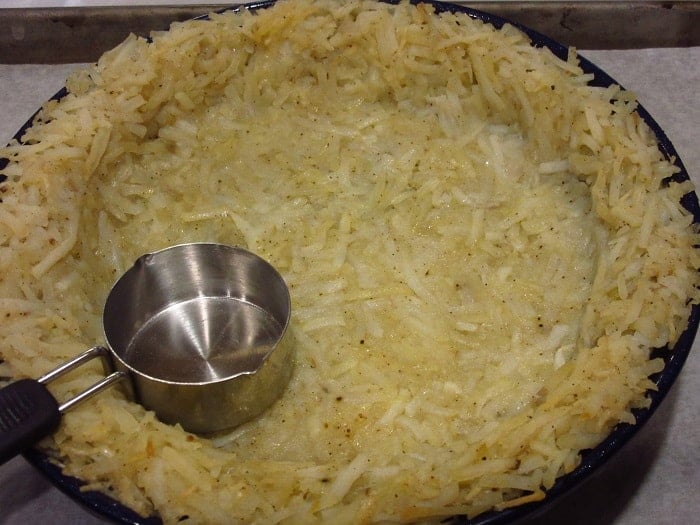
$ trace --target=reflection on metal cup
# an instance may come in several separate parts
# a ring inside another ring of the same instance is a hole
[[[216,244],[197,243],[176,246],[142,256],[115,284],[106,301],[103,318],[105,337],[112,352],[115,368],[128,373],[135,399],[145,407],[154,411],[163,422],[181,424],[185,430],[197,433],[217,432],[238,425],[261,413],[281,395],[291,375],[293,345],[288,332],[291,310],[290,296],[283,279],[273,267],[258,256],[240,248]]]

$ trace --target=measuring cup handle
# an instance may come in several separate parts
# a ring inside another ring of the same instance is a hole
[[[114,384],[128,378],[124,371],[112,371],[112,365],[108,357],[109,351],[103,347],[97,346],[87,350],[36,380],[30,379],[21,379],[0,390],[0,465],[25,450],[53,432],[60,422],[61,414]],[[76,396],[60,405],[49,391],[45,385],[68,372],[95,358],[101,358],[106,373],[111,373]]]
[[[37,381],[30,379],[22,379],[10,384],[0,390],[0,464],[4,463],[16,455],[27,449],[43,438],[51,434],[59,424],[61,417],[58,403],[45,386]]]

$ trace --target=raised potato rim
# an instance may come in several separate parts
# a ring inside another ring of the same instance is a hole
[[[633,426],[617,428],[608,438],[584,458],[584,462],[573,472],[559,479],[556,484],[549,492],[549,496],[555,496],[560,485],[562,492],[568,489],[565,485],[570,477],[575,485],[579,478],[597,466],[613,451],[621,446],[651,414],[680,370],[687,351],[683,352],[686,344],[688,351],[698,322],[697,307],[690,318],[688,326],[676,345],[676,349],[668,357],[665,369],[659,374],[658,381],[659,390],[649,395],[652,402],[650,407],[638,410],[637,424]],[[675,157],[675,151],[661,131],[645,110],[640,107],[637,111],[652,128],[656,134],[660,147],[667,158]],[[502,511],[490,516],[485,515],[477,519],[474,523],[495,523],[510,519],[526,510],[523,506],[522,508]],[[607,85],[608,75],[599,75],[600,71],[584,59],[580,59],[582,68],[586,71],[594,70],[598,83],[601,76],[606,79],[603,84]],[[535,33],[525,30],[536,43],[545,45],[551,48],[553,44]],[[695,214],[697,223],[697,200],[692,193],[685,207]],[[31,461],[40,464],[42,460],[42,452],[33,452],[28,454]],[[676,177],[680,180],[687,180],[687,175],[678,159],[675,164],[682,170]],[[469,13],[473,16],[480,17],[478,12],[460,8],[456,10]],[[439,3],[440,9],[451,10],[451,8]],[[494,17],[489,17],[488,22],[494,23]],[[266,7],[272,3],[266,2],[260,7]],[[559,46],[559,50],[564,49]],[[546,501],[552,499],[548,497]]]

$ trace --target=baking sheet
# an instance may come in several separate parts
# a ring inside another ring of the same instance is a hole
[[[581,487],[558,502],[542,515],[525,523],[529,525],[550,525],[565,523],[573,525],[610,524],[618,525],[696,523],[700,512],[700,500],[697,496],[697,488],[700,484],[700,449],[697,445],[697,437],[700,433],[700,420],[697,400],[700,396],[700,350],[697,340],[684,368],[672,390],[645,428],[599,472]],[[700,107],[696,99],[700,78],[700,47],[671,49],[613,50],[580,51],[581,53],[625,86],[636,92],[641,102],[666,132],[682,159],[692,180],[700,187]],[[16,458],[0,468],[0,525],[25,525],[29,523],[69,523],[79,525],[103,525],[108,522],[90,514],[58,491],[21,458]],[[6,142],[39,106],[62,86],[65,77],[76,65],[0,65],[0,112],[0,140]]]
[[[219,0],[28,0],[0,0],[0,64],[92,62],[105,51],[114,47],[131,33],[147,36],[151,30],[167,29],[172,21],[186,20],[218,9],[226,3]],[[547,35],[558,42],[584,49],[627,49],[700,46],[700,1],[597,0],[583,1],[517,0],[454,0],[457,5],[465,5],[496,15]],[[229,0],[229,4],[242,3],[246,0]]]

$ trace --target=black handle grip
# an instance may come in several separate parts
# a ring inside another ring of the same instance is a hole
[[[52,433],[59,424],[61,416],[58,403],[45,386],[37,381],[29,379],[21,379],[0,390],[0,464],[4,463],[16,455],[27,449],[44,437]]]

